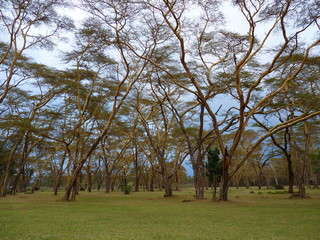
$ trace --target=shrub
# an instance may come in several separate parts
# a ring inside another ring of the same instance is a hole
[[[125,194],[130,194],[132,191],[132,186],[128,185],[127,186],[123,186],[122,188],[122,192]]]
[[[274,187],[276,190],[283,190],[284,188],[284,186],[280,184],[275,184]]]

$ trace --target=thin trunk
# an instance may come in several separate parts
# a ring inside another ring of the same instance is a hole
[[[149,181],[151,182],[147,183],[149,185],[148,189],[149,188],[148,190],[151,192],[155,191],[154,190],[154,174],[155,176],[153,167],[151,167],[151,176],[149,177]]]
[[[54,183],[53,189],[54,191],[54,195],[57,195],[58,193],[59,188],[62,182],[63,173],[63,169],[65,161],[67,154],[67,149],[64,153],[64,154],[61,161],[60,160],[59,170],[56,179]]]
[[[204,115],[204,106],[205,105],[201,104],[200,109],[200,114],[199,118],[200,123],[198,135],[197,150],[197,155],[195,161],[195,163],[193,163],[193,168],[195,176],[194,180],[195,182],[195,187],[196,199],[204,199],[205,179],[204,181],[205,175],[205,173],[203,160],[204,156],[202,152],[203,139],[203,135]]]
[[[123,171],[122,172],[122,180],[121,187],[127,187],[128,183],[127,184],[127,179],[125,170]]]
[[[101,173],[99,171],[97,178],[97,191],[100,191],[103,181],[103,177]]]
[[[25,133],[21,134],[13,147],[10,152],[10,154],[6,163],[6,167],[3,180],[0,187],[0,197],[5,197],[7,193],[8,189],[8,186],[11,173],[11,167],[12,169],[14,155],[23,138],[24,134]]]
[[[91,170],[88,174],[88,192],[91,192],[92,190],[93,185],[92,178]]]
[[[308,127],[307,122],[304,122],[304,128],[305,144],[304,155],[302,158],[302,166],[299,184],[299,197],[302,198],[308,198],[308,196],[306,193],[306,182],[307,167],[309,150],[310,142],[310,135]]]
[[[138,160],[138,147],[136,142],[135,145],[135,156],[134,161],[135,177],[135,181],[134,190],[135,192],[139,192],[140,178],[140,174]]]
[[[178,171],[177,170],[175,173],[175,179],[176,187],[176,191],[180,191],[179,176]]]
[[[293,191],[294,185],[294,174],[293,170],[292,155],[290,154],[286,154],[287,165],[288,169],[288,178],[289,184],[288,182],[289,186],[288,193],[292,194],[294,190]]]
[[[218,181],[217,176],[214,176],[213,179],[213,200],[216,200],[217,198],[217,189]]]
[[[11,194],[15,194],[17,190],[19,181],[22,173],[23,173],[25,165],[27,160],[28,155],[29,141],[28,143],[29,137],[29,133],[27,130],[26,134],[24,144],[22,151],[20,165],[19,163],[18,169],[19,169],[17,173],[15,178],[14,179],[11,190]]]
[[[35,180],[32,188],[31,193],[34,193],[35,189],[39,187],[40,179],[41,179],[43,170],[45,169],[48,163],[53,157],[56,153],[58,151],[56,151],[53,153],[48,157],[43,165],[39,171],[39,172]]]

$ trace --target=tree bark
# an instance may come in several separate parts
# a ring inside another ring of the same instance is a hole
[[[105,193],[109,193],[111,188],[111,174],[110,173],[106,173],[106,182]]]
[[[11,167],[12,169],[14,155],[18,147],[23,139],[24,133],[20,135],[18,140],[16,142],[12,149],[11,148],[10,154],[6,163],[6,167],[3,180],[0,187],[0,197],[5,197],[7,193],[8,189],[7,187],[8,187],[10,177]]]
[[[293,170],[292,155],[290,154],[286,154],[287,165],[288,169],[288,179],[289,183],[288,181],[289,186],[288,193],[292,194],[293,193],[294,183],[294,174]]]
[[[135,177],[135,181],[134,190],[135,192],[139,192],[140,178],[140,169],[138,161],[138,147],[136,142],[135,145],[135,156],[134,161]]]
[[[173,196],[172,185],[172,174],[171,176],[167,176],[166,173],[164,177],[163,175],[164,186],[165,192],[164,197],[171,197]]]
[[[230,162],[228,152],[226,148],[224,153],[223,160],[223,165],[222,178],[220,192],[219,200],[226,201],[228,200],[228,196],[229,180],[229,168]]]
[[[178,171],[177,170],[175,173],[175,179],[176,187],[176,191],[180,191],[179,176]]]
[[[204,188],[205,190],[204,178],[203,171],[200,170],[202,169],[197,166],[195,166],[194,171],[194,181],[195,191],[196,199],[200,200],[204,199]]]

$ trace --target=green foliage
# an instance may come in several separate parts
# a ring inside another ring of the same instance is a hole
[[[314,152],[309,154],[310,162],[311,160],[311,165],[313,166],[313,170],[315,174],[320,174],[320,151],[316,152]]]
[[[210,184],[212,183],[215,178],[219,182],[222,174],[222,164],[220,160],[220,152],[218,148],[216,146],[213,150],[212,148],[207,151],[206,173],[206,175]]]
[[[121,190],[122,190],[123,193],[127,195],[131,193],[132,191],[132,186],[130,185],[126,185],[128,186],[123,186]]]
[[[5,170],[6,166],[6,160],[10,153],[10,151],[6,146],[4,142],[0,142],[0,177],[1,175]]]
[[[275,184],[274,187],[276,190],[280,190],[284,189],[284,186],[280,184]]]

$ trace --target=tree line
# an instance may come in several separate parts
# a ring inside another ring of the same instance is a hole
[[[177,1],[171,0],[116,1],[82,0],[71,6],[69,1],[57,0],[43,1],[11,0],[0,2],[1,30],[4,34],[0,40],[0,75],[1,79],[0,112],[1,149],[0,162],[0,196],[20,190],[24,191],[31,182],[35,190],[42,181],[50,179],[56,195],[61,186],[66,190],[62,200],[74,200],[84,182],[90,192],[94,182],[99,189],[104,184],[106,193],[115,188],[115,183],[126,187],[130,175],[137,192],[140,186],[151,192],[156,184],[170,197],[184,175],[184,163],[190,163],[194,174],[193,178],[196,198],[203,199],[205,189],[210,182],[220,186],[219,199],[227,201],[229,185],[249,184],[253,181],[260,186],[279,181],[280,170],[288,175],[289,192],[293,193],[294,183],[299,187],[299,197],[306,197],[305,188],[311,181],[316,186],[319,179],[319,66],[319,10],[317,1],[238,1],[194,0]],[[58,50],[58,43],[69,37],[68,50],[60,54],[64,67],[47,66],[29,55],[36,49]],[[227,30],[228,12],[221,10],[226,6],[237,9],[245,32]],[[219,150],[220,171],[210,175],[207,155],[215,147]],[[83,21],[74,23],[60,8],[81,9],[86,17]]]

